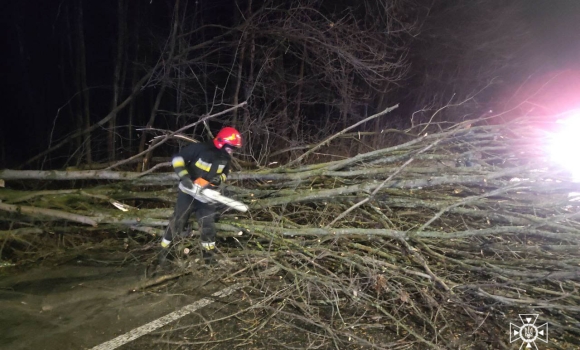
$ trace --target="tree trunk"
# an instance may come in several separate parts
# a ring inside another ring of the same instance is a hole
[[[440,329],[430,324],[434,312],[441,314],[443,322],[455,322],[447,338],[456,340],[456,329],[473,334],[473,326],[489,327],[488,313],[513,311],[514,305],[559,311],[544,314],[541,322],[562,323],[573,319],[580,309],[576,283],[580,275],[578,253],[580,226],[578,206],[568,198],[568,192],[579,192],[579,185],[564,176],[560,170],[550,168],[544,155],[521,151],[544,141],[518,121],[506,126],[480,125],[472,122],[462,123],[441,131],[434,128],[427,133],[420,127],[406,132],[411,141],[332,162],[295,167],[286,166],[232,173],[221,193],[250,205],[249,213],[224,212],[216,226],[220,237],[235,236],[237,245],[220,244],[224,260],[242,257],[245,262],[259,261],[263,266],[274,266],[281,272],[268,287],[278,288],[278,302],[271,310],[280,310],[287,302],[314,310],[320,302],[341,304],[341,324],[331,331],[338,335],[347,321],[362,325],[360,311],[363,306],[367,322],[392,322],[405,329],[407,337],[429,349],[458,347],[445,341]],[[6,187],[0,191],[0,236],[3,240],[3,251],[14,251],[26,259],[40,249],[46,257],[46,245],[52,233],[65,234],[83,241],[116,236],[121,230],[140,254],[147,252],[142,234],[161,236],[172,214],[178,178],[166,163],[167,172],[146,173],[106,171],[0,171],[0,179],[6,180]],[[474,167],[443,164],[443,160],[462,159],[474,152],[483,153]],[[247,279],[261,286],[269,282],[260,275],[263,268],[254,264]],[[297,316],[301,321],[322,322],[320,329],[327,330],[334,324],[305,312]],[[506,326],[502,317],[500,327],[485,329],[486,336]],[[347,133],[341,133],[323,140],[323,145]],[[34,186],[47,187],[50,181],[51,190],[28,190]],[[566,326],[572,340],[576,328]],[[267,316],[270,323],[276,320],[276,314]],[[304,300],[304,294],[294,288],[310,291]],[[284,325],[293,314],[285,313]],[[357,340],[352,336],[345,344],[351,344]],[[192,218],[192,229],[200,229]]]
[[[146,125],[145,130],[142,132],[139,149],[139,153],[144,152],[147,137],[146,136],[147,129],[153,126],[159,105],[164,94],[172,68],[171,63],[173,59],[177,34],[179,30],[179,4],[180,0],[176,0],[175,4],[173,17],[174,21],[173,23],[170,41],[170,48],[169,53],[166,59],[166,64],[164,68],[164,73],[162,78],[161,87],[157,95],[153,106],[152,107],[149,120]],[[140,166],[141,170],[145,170],[149,167],[148,160],[150,156],[149,154],[144,157],[142,165]]]
[[[71,27],[70,8],[67,4],[65,7],[65,18],[64,22],[66,27],[66,39],[62,46],[63,51],[61,65],[60,69],[62,86],[63,90],[67,96],[73,96],[67,82],[66,73],[72,73],[73,77],[73,88],[76,84],[77,91],[80,91],[80,86],[76,78],[78,75],[73,73],[76,71],[76,66],[74,62],[75,53],[73,49],[73,40],[71,36],[73,30]],[[77,126],[72,130],[83,130],[83,124],[79,117],[82,103],[79,103],[79,97],[71,98],[71,101],[66,105],[69,112],[70,124]],[[82,148],[82,135],[80,135],[75,138],[75,142],[73,144],[74,149],[79,150]],[[79,151],[70,153],[76,154],[76,165],[80,164],[82,161],[83,154]],[[68,72],[66,69],[68,66]]]
[[[80,93],[82,104],[82,123],[84,131],[84,149],[85,158],[87,163],[92,163],[91,133],[86,131],[90,129],[91,125],[89,95],[89,91],[86,78],[86,54],[84,36],[84,25],[82,4],[82,0],[79,0],[77,10],[77,67],[79,74]]]
[[[255,54],[256,49],[255,46],[255,36],[253,32],[251,32],[249,46],[250,44],[250,57],[248,65],[249,65],[249,71],[245,87],[244,92],[245,101],[249,101],[254,87],[254,76]],[[243,123],[244,127],[248,127],[250,124],[250,107],[245,107],[244,110],[244,119]],[[250,0],[248,8],[251,12],[251,5],[252,1]]]
[[[305,42],[303,48],[303,54],[300,66],[299,76],[298,83],[298,89],[296,99],[296,104],[294,116],[294,123],[293,128],[294,134],[294,138],[298,140],[299,132],[299,127],[301,119],[300,117],[300,113],[302,94],[303,82],[304,78],[305,62],[307,58],[307,47]]]
[[[119,0],[117,5],[117,30],[118,28],[117,37],[117,53],[113,78],[113,94],[111,108],[113,111],[117,107],[120,96],[122,93],[123,80],[122,82],[122,67],[124,66],[125,54],[126,21],[125,7],[126,1]],[[115,112],[109,121],[108,126],[108,158],[110,162],[116,159],[116,135],[117,115]]]
[[[280,93],[280,101],[281,109],[280,114],[281,122],[279,125],[282,127],[280,131],[281,131],[284,138],[293,141],[298,141],[292,139],[292,120],[290,120],[288,108],[289,101],[288,100],[288,94],[287,83],[285,78],[286,74],[284,64],[284,56],[282,55],[277,59],[279,60],[278,67],[276,70],[278,74]]]
[[[239,103],[239,96],[243,78],[243,69],[245,57],[246,44],[245,40],[246,36],[246,32],[242,36],[240,45],[241,47],[241,51],[239,56],[238,63],[237,80],[233,98],[233,104],[236,105]],[[238,110],[236,109],[233,113],[232,126],[238,127]]]
[[[134,130],[133,132],[134,117],[136,113],[137,106],[136,103],[136,99],[132,99],[129,106],[128,117],[128,132],[129,153],[132,154],[134,150],[133,148],[134,140]],[[135,48],[133,60],[138,63],[139,55],[140,48],[139,41],[139,32],[140,22],[137,20],[134,24],[134,35],[131,42],[134,42]],[[133,66],[131,70],[132,71],[131,82],[131,87],[135,86],[137,82],[138,71],[137,67]],[[135,11],[139,11],[139,6],[136,6]],[[140,18],[139,17],[136,13],[136,18]],[[127,4],[129,3],[127,0]]]

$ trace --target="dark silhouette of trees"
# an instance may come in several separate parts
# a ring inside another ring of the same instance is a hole
[[[191,123],[205,115],[247,101],[246,107],[186,131],[203,139],[222,125],[231,124],[241,129],[246,137],[245,161],[265,165],[275,151],[278,157],[296,158],[312,143],[398,103],[401,107],[397,112],[361,125],[356,131],[363,132],[360,141],[346,138],[330,152],[347,154],[368,150],[390,140],[372,134],[388,128],[406,128],[409,124],[429,121],[435,110],[448,105],[462,105],[436,114],[435,120],[457,121],[465,115],[481,113],[493,85],[514,79],[523,69],[515,69],[526,38],[526,30],[518,11],[520,2],[499,6],[492,0],[479,0],[474,2],[413,0],[383,1],[248,0],[215,2],[155,1],[150,3],[121,1],[107,9],[105,18],[94,18],[95,4],[78,0],[62,2],[54,23],[62,90],[61,108],[47,115],[56,122],[42,141],[44,157],[34,157],[50,167],[96,162],[113,162],[144,151],[155,136]],[[66,139],[70,139],[56,153],[45,152]],[[130,100],[121,109],[116,108],[130,96]],[[160,155],[172,152],[162,148]],[[107,124],[99,124],[105,116]]]
[[[524,79],[531,69],[525,55],[529,53],[530,33],[523,16],[524,7],[522,1],[510,1],[499,6],[497,1],[477,0],[467,2],[422,1],[425,5],[432,4],[427,13],[423,14],[419,34],[411,44],[410,57],[412,64],[409,88],[408,113],[416,112],[413,119],[414,123],[424,122],[430,119],[433,113],[443,106],[455,106],[437,114],[435,121],[455,122],[462,119],[479,117],[489,109],[496,90],[508,83]]]

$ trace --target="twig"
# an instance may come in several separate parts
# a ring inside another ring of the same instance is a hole
[[[196,125],[203,122],[221,115],[226,114],[238,108],[245,106],[247,103],[245,100],[244,102],[217,113],[204,117],[195,123],[189,124],[181,128],[166,135],[157,143],[146,150],[124,160],[118,162],[106,168],[105,170],[109,170],[117,167],[131,161],[132,160],[150,152],[154,149],[158,147],[163,144],[170,139],[175,135]]]
[[[359,125],[360,125],[368,121],[378,117],[386,114],[399,107],[398,103],[396,105],[389,107],[383,111],[373,115],[348,127],[344,129],[338,133],[329,137],[323,141],[316,145],[311,148],[301,156],[287,164],[285,167],[289,167],[299,162],[303,159],[310,154],[314,152],[321,147],[325,145],[328,145],[330,141],[336,138]]]
[[[417,152],[414,157],[411,157],[392,174],[386,179],[377,187],[373,191],[368,197],[360,201],[342,213],[326,226],[326,228],[330,228],[333,224],[345,217],[349,213],[360,206],[369,201],[384,187],[386,183],[390,181],[412,162],[413,162],[416,156],[427,151],[441,141],[443,139],[439,139]]]

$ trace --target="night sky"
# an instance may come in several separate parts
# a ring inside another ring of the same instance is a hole
[[[542,63],[551,65],[558,69],[564,69],[566,68],[577,69],[580,64],[580,2],[572,0],[560,0],[554,1],[532,0],[527,2],[528,23],[535,39],[534,45],[541,58],[544,57],[546,61]]]
[[[64,4],[74,2],[65,0],[2,0],[0,4],[0,29],[3,33],[2,68],[0,134],[2,151],[0,155],[0,168],[16,166],[46,148],[51,129],[59,110],[74,96],[74,91],[65,91],[59,66],[62,61],[62,36],[67,33],[64,9]],[[530,75],[569,69],[578,71],[580,60],[580,0],[528,0],[522,9],[532,38],[525,58],[530,66]],[[115,54],[116,16],[117,2],[113,0],[83,0],[86,48],[87,52],[87,77],[92,93],[98,102],[100,94],[106,95],[111,93],[111,75]],[[173,1],[150,0],[134,0],[141,3],[138,11],[132,11],[128,18],[132,20],[138,16],[145,32],[167,33],[170,24]],[[200,6],[205,6],[204,16],[229,25],[232,13],[227,11],[235,6],[232,1],[218,0],[207,1],[199,0]],[[61,137],[72,131],[66,127],[72,123],[68,113],[61,113],[56,121],[56,136]],[[109,105],[94,106],[95,121],[105,115],[109,109]],[[144,44],[153,46],[162,44],[148,41]],[[580,83],[572,80],[568,85],[574,87]],[[507,2],[497,0],[498,7]],[[516,86],[521,82],[513,80],[512,85]]]

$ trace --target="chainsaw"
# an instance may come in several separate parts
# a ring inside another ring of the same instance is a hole
[[[185,193],[190,195],[195,198],[203,202],[220,203],[232,208],[241,212],[245,212],[249,209],[247,205],[243,203],[222,195],[217,191],[207,187],[209,184],[209,182],[202,178],[195,179],[192,189],[187,189],[181,182],[179,185],[179,189]]]

